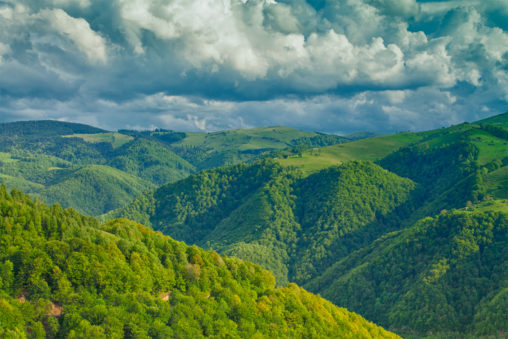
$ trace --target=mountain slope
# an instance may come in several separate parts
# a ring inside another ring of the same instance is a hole
[[[221,257],[214,252],[207,252],[194,246],[190,247],[124,219],[115,220],[101,226],[94,218],[83,216],[72,210],[63,210],[57,205],[50,207],[33,200],[18,191],[8,193],[3,185],[0,190],[0,337],[134,338],[190,338],[223,337],[235,338],[292,337],[318,338],[333,337],[370,338],[393,338],[397,336],[292,284],[287,287],[275,289],[273,276],[254,265],[238,259]]]
[[[501,124],[506,126],[507,123],[508,125],[508,112],[507,112],[500,114],[484,119],[474,122],[477,123],[482,123],[497,124]]]
[[[493,249],[488,260],[497,267],[489,267],[490,271],[476,274],[472,264],[462,257],[461,251],[452,251],[453,246],[437,232],[429,233],[419,246],[426,242],[435,247],[429,247],[431,259],[421,262],[420,252],[404,251],[406,261],[429,273],[453,262],[464,264],[465,275],[476,281],[462,280],[453,266],[450,272],[451,281],[439,286],[446,294],[435,293],[440,300],[433,299],[410,266],[403,262],[391,262],[378,280],[375,270],[383,269],[381,264],[361,275],[355,275],[372,261],[386,263],[382,256],[399,255],[391,252],[394,238],[438,215],[451,215],[449,223],[440,219],[424,229],[429,229],[443,222],[453,239],[471,231],[474,238],[486,228],[502,228],[507,218],[484,216],[490,211],[508,213],[506,205],[502,199],[508,191],[505,175],[508,164],[508,147],[504,132],[489,123],[459,125],[432,131],[380,137],[302,152],[302,160],[308,155],[309,162],[301,165],[291,163],[298,155],[284,159],[285,153],[274,160],[201,172],[182,181],[162,187],[139,198],[131,205],[116,213],[148,222],[152,227],[182,240],[250,260],[273,272],[280,284],[290,280],[308,286],[313,291],[326,293],[332,298],[339,295],[350,305],[404,334],[421,336],[439,332],[440,337],[491,335],[502,329],[502,308],[506,299],[504,288],[506,280],[499,268],[506,260],[503,253]],[[447,210],[481,208],[481,211],[469,218]],[[466,239],[466,245],[474,247],[482,240]],[[349,263],[342,271],[330,270],[342,263]],[[447,259],[445,263],[431,261],[434,256]],[[375,159],[377,164],[360,161],[354,159]],[[328,157],[326,161],[313,163],[312,159]],[[322,288],[314,281],[330,283]],[[342,286],[348,289],[337,291],[333,286]],[[483,259],[471,252],[481,265]],[[344,279],[344,285],[333,285],[339,280]],[[411,240],[405,237],[400,246]],[[427,299],[419,301],[420,293]],[[435,253],[441,249],[448,254]]]
[[[142,138],[125,143],[115,151],[112,157],[108,162],[109,165],[148,181],[158,186],[173,181],[187,177],[190,174],[195,172],[195,167],[159,143],[152,140]]]
[[[482,165],[494,160],[500,160],[508,158],[508,113],[504,113],[471,124],[465,123],[445,128],[422,132],[413,133],[407,132],[384,136],[379,136],[321,148],[304,150],[301,154],[295,155],[287,152],[278,158],[278,162],[285,166],[296,166],[307,174],[351,160],[363,160],[378,161],[403,148],[419,144],[428,147],[439,147],[451,144],[461,143],[469,143],[477,147],[480,152],[479,161]]]
[[[284,284],[289,280],[302,282],[326,268],[329,263],[348,253],[386,227],[382,219],[408,200],[414,185],[410,180],[401,178],[371,163],[352,162],[333,169],[325,170],[307,178],[302,178],[299,171],[285,168],[272,161],[264,161],[249,165],[242,165],[203,171],[179,182],[168,184],[144,195],[128,206],[111,214],[149,223],[154,229],[189,243],[194,243],[255,262],[273,271],[279,283]]]
[[[272,152],[297,146],[301,149],[344,142],[344,138],[312,132],[307,132],[281,127],[226,131],[211,133],[185,133],[166,130],[110,132],[86,125],[54,121],[29,121],[0,124],[0,175],[9,187],[23,187],[49,202],[60,201],[63,194],[53,189],[47,184],[55,181],[64,181],[63,176],[78,170],[84,166],[95,165],[108,166],[123,172],[114,171],[119,177],[112,179],[108,190],[95,190],[97,201],[86,199],[71,199],[61,200],[64,205],[70,204],[79,211],[96,215],[135,199],[135,194],[126,199],[125,193],[132,192],[137,195],[140,182],[146,182],[145,189],[181,179],[200,169],[256,160]],[[80,187],[80,181],[73,180],[74,187],[66,186],[76,192],[89,191],[90,187]],[[125,175],[135,176],[132,187],[125,187]],[[112,188],[115,183],[122,183],[120,187]],[[112,201],[106,206],[102,205],[103,201]],[[96,179],[91,178],[83,183],[87,183]],[[110,192],[124,192],[117,195]]]
[[[401,333],[413,331],[421,335],[430,332],[464,332],[479,335],[486,335],[508,330],[508,318],[505,312],[499,311],[508,307],[506,292],[508,285],[508,272],[505,267],[508,260],[508,213],[498,212],[484,212],[481,208],[473,211],[451,211],[432,218],[422,219],[413,226],[402,231],[386,235],[375,242],[333,265],[321,276],[305,285],[310,290],[317,292],[338,305],[347,307],[374,321]]]
[[[98,215],[131,202],[133,196],[139,195],[148,189],[154,187],[151,183],[134,176],[107,166],[99,165],[88,165],[69,172],[48,185],[43,189],[37,190],[40,198],[49,203],[59,203],[65,208],[75,206],[82,206],[81,210],[88,215]]]

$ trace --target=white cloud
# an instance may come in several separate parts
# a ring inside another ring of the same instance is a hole
[[[131,1],[122,0],[120,12],[126,29],[128,39],[136,52],[144,53],[146,49],[142,40],[143,30],[150,31],[163,41],[170,41],[178,47],[174,52],[189,63],[186,69],[199,69],[208,67],[217,72],[220,66],[223,70],[233,70],[249,81],[259,79],[280,77],[298,81],[303,78],[310,79],[308,88],[314,90],[318,81],[322,84],[316,87],[322,90],[333,88],[343,83],[352,84],[369,82],[393,82],[390,77],[402,78],[399,73],[403,71],[404,54],[400,47],[393,43],[385,45],[383,39],[379,36],[370,39],[364,44],[357,45],[349,37],[332,29],[322,32],[314,32],[307,36],[299,32],[300,24],[288,5],[261,1],[242,2],[238,0],[222,1],[190,1],[176,0],[164,3],[156,1],[139,0]],[[355,28],[360,25],[372,26],[372,21],[377,24],[372,28],[379,29],[381,19],[372,7],[348,2],[351,9],[361,21],[354,23]],[[421,42],[426,40],[423,33],[413,33]],[[265,18],[271,23],[271,27],[265,27]],[[305,88],[303,81],[296,85],[300,88]]]
[[[116,0],[102,2],[86,0],[8,0],[0,4],[0,100],[11,103],[0,110],[6,116],[37,114],[51,118],[79,119],[80,114],[89,114],[105,127],[174,125],[196,130],[277,124],[331,131],[351,131],[355,129],[422,129],[416,122],[427,114],[426,127],[506,110],[508,103],[508,33],[502,18],[508,23],[508,7],[505,0],[484,1],[474,0],[421,3],[411,0],[360,0],[326,1],[323,8],[317,11],[303,0],[281,2],[260,0]]]
[[[40,16],[48,20],[50,26],[60,34],[66,37],[72,41],[80,51],[86,55],[90,61],[105,63],[107,60],[106,44],[104,39],[97,33],[91,29],[89,23],[85,20],[81,18],[76,18],[69,16],[63,9],[56,9],[52,10],[43,10],[40,14]]]
[[[408,70],[413,73],[414,79],[421,79],[423,83],[434,84],[440,87],[451,87],[455,84],[456,80],[451,61],[451,57],[449,56],[445,46],[446,40],[438,41],[423,52],[416,54],[406,62]]]

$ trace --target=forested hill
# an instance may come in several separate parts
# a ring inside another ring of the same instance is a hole
[[[50,207],[14,189],[10,195],[4,185],[0,189],[0,338],[202,338],[206,337],[229,338],[396,338],[397,336],[365,320],[360,316],[338,307],[292,284],[284,288],[274,288],[274,277],[256,265],[234,258],[221,257],[215,252],[207,252],[195,246],[191,247],[125,219],[114,220],[102,225],[92,218],[84,216],[70,209],[63,210],[58,204]]]
[[[289,152],[282,152],[277,161],[285,166],[296,166],[306,173],[310,173],[351,160],[363,160],[378,161],[399,150],[419,144],[420,149],[431,149],[459,143],[466,143],[475,147],[479,152],[477,162],[482,165],[495,160],[503,162],[503,159],[508,159],[508,112],[476,122],[460,124],[446,128],[414,133],[406,132],[383,136],[377,136],[347,143],[313,149],[304,150],[296,155]]]
[[[423,219],[406,229],[385,235],[366,247],[337,262],[322,275],[304,286],[310,290],[318,293],[337,304],[357,312],[369,319],[406,336],[428,333],[445,337],[455,332],[477,337],[505,333],[508,329],[508,315],[506,311],[508,304],[508,200],[502,203],[486,202],[468,211],[456,211],[444,212],[437,216]]]
[[[7,123],[0,123],[0,134],[3,138],[7,136],[14,137],[30,137],[34,139],[38,139],[50,136],[57,136],[73,134],[94,134],[108,132],[104,130],[83,124],[48,120],[39,120],[37,121],[22,121]]]
[[[121,216],[144,222],[153,228],[178,239],[251,260],[274,272],[278,282],[282,284],[292,281],[301,283],[321,272],[334,262],[386,230],[384,219],[390,217],[410,199],[410,194],[415,186],[412,180],[401,178],[370,162],[351,162],[336,168],[324,170],[304,179],[298,170],[285,168],[272,161],[265,160],[251,165],[240,164],[235,166],[203,171],[184,180],[169,184],[141,196],[124,209],[114,212],[110,216]]]
[[[167,130],[111,132],[81,124],[53,121],[26,121],[0,124],[0,178],[7,186],[22,189],[48,203],[58,202],[65,207],[71,207],[90,215],[99,215],[120,207],[130,202],[143,191],[184,178],[200,169],[255,160],[277,150],[283,150],[298,146],[299,150],[343,142],[347,139],[335,136],[280,127],[227,131],[211,133],[184,133]]]
[[[440,337],[490,335],[506,330],[500,310],[508,308],[508,301],[503,294],[508,282],[506,274],[506,240],[502,235],[506,228],[508,181],[508,143],[505,114],[485,122],[459,125],[433,131],[377,137],[295,154],[282,152],[277,159],[204,171],[145,194],[123,209],[113,212],[109,216],[124,216],[144,222],[154,228],[179,239],[252,261],[273,272],[280,284],[293,281],[327,296],[339,305],[348,305],[367,317],[403,334],[421,336],[439,332]],[[407,244],[417,228],[423,232],[417,245],[425,248],[417,252],[396,247]],[[382,273],[374,273],[386,263],[380,256],[404,257],[405,261],[393,260]],[[433,288],[441,289],[440,300],[418,298],[429,294]],[[431,283],[420,275],[446,271]],[[444,310],[449,310],[449,316],[437,322]],[[442,227],[444,232],[430,231]],[[493,214],[483,208],[497,210]],[[472,208],[478,212],[468,214]]]

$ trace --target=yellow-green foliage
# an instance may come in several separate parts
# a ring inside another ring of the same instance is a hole
[[[352,142],[303,151],[300,155],[290,155],[287,157],[280,157],[276,160],[284,166],[295,166],[301,169],[304,173],[308,174],[328,167],[335,166],[347,161],[356,160],[366,160],[373,161],[378,160],[402,147],[406,146],[423,138],[423,134],[419,133],[400,133],[398,134],[364,139]]]
[[[207,337],[226,338],[396,338],[397,336],[294,285],[275,289],[273,276],[256,265],[234,258],[221,257],[216,252],[208,252],[194,246],[190,247],[126,219],[117,219],[101,225],[95,219],[83,216],[72,210],[63,210],[57,205],[49,207],[17,191],[8,192],[4,185],[0,189],[0,338],[42,337],[89,338],[203,338]]]

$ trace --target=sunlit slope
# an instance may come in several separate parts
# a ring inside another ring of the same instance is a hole
[[[353,160],[368,160],[373,161],[378,160],[395,151],[400,148],[423,139],[424,134],[416,133],[400,133],[394,135],[375,137],[360,140],[342,144],[307,150],[303,151],[300,155],[290,155],[286,158],[280,156],[277,160],[282,166],[295,166],[301,169],[306,173],[310,173],[325,168]]]
[[[245,129],[230,130],[208,133],[200,133],[192,132],[186,133],[186,137],[174,145],[194,145],[192,146],[204,145],[215,148],[215,147],[222,148],[226,146],[241,145],[244,150],[250,149],[271,148],[281,149],[287,147],[294,140],[307,137],[308,138],[316,136],[316,132],[308,132],[280,126],[272,127]]]
[[[134,138],[131,136],[119,133],[113,132],[109,132],[105,133],[83,134],[73,134],[61,136],[68,138],[79,138],[87,142],[92,143],[110,143],[113,148],[117,148],[130,141]]]
[[[279,156],[277,161],[284,166],[295,166],[303,170],[306,174],[351,160],[364,160],[377,161],[402,148],[415,144],[427,145],[429,147],[436,147],[459,142],[468,142],[476,146],[479,150],[478,163],[482,165],[497,159],[501,161],[508,156],[508,114],[506,113],[471,124],[466,123],[446,128],[423,132],[414,133],[406,132],[392,135],[369,138],[347,143],[325,147],[305,150],[299,154],[287,153],[283,156]]]
[[[234,258],[221,257],[216,253],[189,246],[126,219],[114,220],[103,225],[72,210],[62,210],[58,205],[51,207],[32,200],[17,190],[10,194],[0,186],[0,338],[211,338],[397,338],[397,336],[365,320],[360,316],[337,306],[292,284],[283,288],[274,288],[274,277],[256,265]]]
[[[298,130],[286,127],[273,127],[246,129],[222,131],[210,133],[186,133],[184,138],[171,144],[171,147],[180,155],[188,158],[190,162],[201,169],[234,164],[239,162],[243,162],[255,159],[257,155],[283,150],[294,147],[308,148],[317,147],[347,142],[347,139],[337,136]]]

